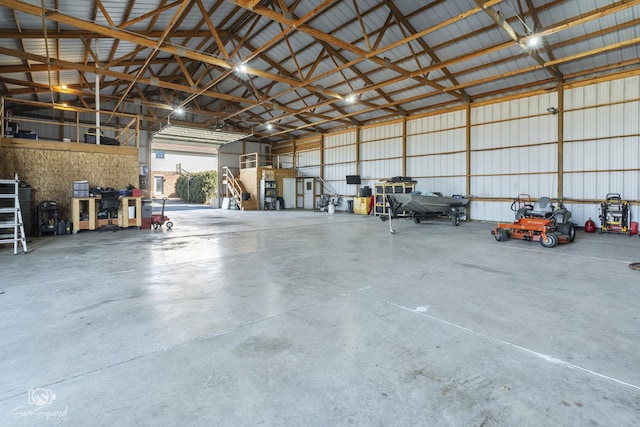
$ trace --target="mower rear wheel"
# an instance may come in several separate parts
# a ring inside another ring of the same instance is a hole
[[[169,221],[166,223],[166,227],[169,229],[173,227],[173,222]]]
[[[505,241],[508,239],[508,235],[506,230],[502,229],[497,229],[494,235],[496,241]]]
[[[557,237],[553,234],[549,233],[550,234],[546,234],[546,240],[542,235],[540,239],[540,241],[539,239],[541,245],[546,248],[552,248],[556,246],[558,241]]]
[[[573,242],[575,239],[576,233],[576,229],[574,224],[572,223],[565,223],[558,226],[558,230],[560,233],[569,237],[569,242]]]

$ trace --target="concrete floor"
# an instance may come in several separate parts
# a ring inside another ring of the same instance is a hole
[[[74,235],[37,238],[30,243],[30,253],[14,255],[11,247],[0,250],[0,338],[0,425],[137,426],[638,426],[640,415],[640,272],[629,269],[627,264],[640,261],[640,238],[579,231],[575,243],[546,249],[537,243],[514,240],[498,244],[489,233],[492,223],[464,222],[457,228],[444,221],[394,221],[395,235],[390,235],[388,223],[370,217],[297,211],[241,212],[173,204],[169,213],[176,226],[171,230],[128,230],[102,233],[85,231]]]

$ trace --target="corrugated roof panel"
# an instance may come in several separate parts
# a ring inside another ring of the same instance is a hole
[[[85,49],[84,45],[77,40],[71,39],[61,39],[58,43],[59,52],[54,56],[59,57],[65,61],[71,62],[82,63],[85,57]],[[110,42],[104,44],[110,45],[112,44],[111,40]]]
[[[430,110],[434,108],[434,106],[447,106],[458,105],[464,102],[461,95],[456,95],[453,93],[448,92],[444,93],[440,93],[430,94],[427,96],[420,98],[407,98],[401,105],[404,109],[412,112],[413,113],[418,112],[422,109],[426,110]]]
[[[296,35],[287,38],[292,48],[291,50],[286,44],[277,52],[273,52],[268,55],[274,62],[279,63],[291,72],[297,72],[297,66],[304,68],[314,63],[322,51],[322,46],[307,36]]]
[[[59,76],[59,85],[74,85],[80,83],[80,76],[78,72],[71,70],[61,70],[59,71],[55,71],[55,75]],[[90,77],[86,76],[88,78]]]
[[[12,83],[8,82],[8,80],[12,80],[25,81],[27,80],[27,74],[25,73],[3,73],[2,76],[4,80],[2,84],[7,87],[8,90],[24,88],[23,87],[25,86],[20,85],[16,85]]]
[[[471,51],[504,41],[505,37],[494,25],[492,21],[483,13],[477,13],[461,20],[454,22],[428,34],[423,38],[432,46],[438,46],[449,43],[450,41],[459,39],[469,33],[487,27],[491,30],[483,32],[481,36],[465,37],[465,42],[470,44]],[[459,11],[453,4],[461,2],[444,2],[445,7],[452,7],[458,11],[450,11],[441,19],[428,24],[421,21],[421,17],[415,18],[412,22],[417,31],[421,31],[433,25],[437,25],[445,21],[449,20],[470,9],[466,7]]]
[[[617,49],[613,51],[600,54],[561,64],[560,66],[564,74],[569,75],[575,73],[581,72],[582,70],[589,69],[607,64],[615,64],[624,61],[637,60],[640,56],[640,45],[636,45],[625,48]]]
[[[502,93],[506,85],[512,86],[514,88],[509,93],[519,93],[525,90],[529,91],[539,88],[549,88],[558,86],[555,80],[545,84],[535,84],[544,80],[554,79],[551,75],[541,70],[533,73],[538,75],[538,78],[532,78],[527,75],[529,85],[525,88],[517,90],[515,88],[519,87],[525,83],[522,76],[507,77],[499,80],[488,81],[488,82],[464,89],[473,97],[476,96],[486,96],[487,94],[498,93]]]

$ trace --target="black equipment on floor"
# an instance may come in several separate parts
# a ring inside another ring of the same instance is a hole
[[[38,204],[37,213],[38,235],[40,236],[44,233],[52,233],[56,236],[59,219],[58,215],[59,215],[58,203],[54,201],[44,201]]]

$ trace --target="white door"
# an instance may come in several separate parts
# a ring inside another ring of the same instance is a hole
[[[157,196],[162,196],[164,192],[163,190],[164,177],[162,176],[154,176],[154,195]]]
[[[304,209],[315,209],[314,202],[314,178],[304,178],[304,187],[303,191],[304,195]]]
[[[284,209],[292,209],[296,207],[296,178],[283,178],[283,189]]]

